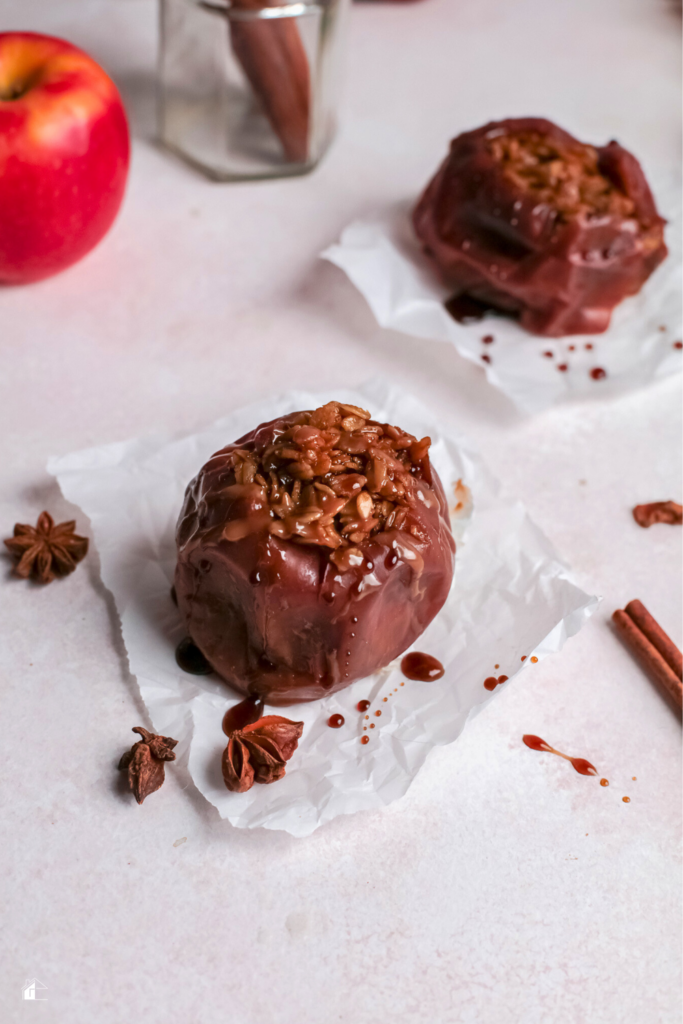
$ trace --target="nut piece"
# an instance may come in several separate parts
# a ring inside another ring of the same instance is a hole
[[[365,425],[365,421],[359,417],[349,416],[342,420],[341,425],[343,429],[348,432],[361,429]]]
[[[371,496],[367,491],[363,491],[358,496],[356,500],[356,504],[359,514],[363,519],[367,519],[373,513],[374,504]]]
[[[658,523],[663,523],[673,525],[681,525],[683,521],[683,509],[681,505],[672,501],[656,502],[636,506],[633,510],[633,517],[640,527],[647,528]]]

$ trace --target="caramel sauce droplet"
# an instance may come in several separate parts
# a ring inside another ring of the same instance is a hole
[[[600,781],[600,785],[604,787],[605,787],[609,786],[609,782],[606,778],[602,778]]]
[[[440,661],[432,656],[421,652],[411,652],[402,659],[401,664],[401,671],[408,679],[417,681],[430,682],[440,679],[444,674],[444,668]]]
[[[360,700],[357,705],[357,710],[362,713],[369,709],[372,703],[368,700]]]
[[[223,719],[222,727],[225,734],[229,736],[234,732],[242,729],[246,726],[252,724],[260,719],[263,712],[264,702],[255,697],[247,697],[247,698],[228,709]]]
[[[202,675],[212,674],[214,670],[199,648],[193,642],[190,637],[185,637],[178,645],[175,652],[176,662],[181,669],[189,674]]]
[[[369,741],[369,736],[365,735],[361,737],[360,742],[363,744],[367,744]]]
[[[336,729],[341,727],[344,725],[345,721],[344,717],[340,714],[333,714],[328,720],[328,726]]]
[[[626,796],[622,797],[622,802],[627,803],[631,802],[630,801],[630,797]]]
[[[525,734],[523,737],[523,742],[531,749],[538,751],[545,751],[549,752],[552,750],[546,742],[539,737],[531,734]]]

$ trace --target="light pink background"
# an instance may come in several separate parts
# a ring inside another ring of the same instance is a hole
[[[494,473],[522,500],[588,590],[604,594],[603,607],[562,654],[527,673],[470,726],[456,746],[436,751],[407,795],[384,811],[339,819],[307,839],[231,829],[197,793],[184,772],[170,769],[165,787],[140,809],[123,794],[113,765],[143,718],[110,597],[99,582],[96,551],[73,577],[42,590],[16,581],[2,568],[3,841],[0,1016],[13,1024],[35,1014],[47,1022],[230,1024],[675,1024],[680,1020],[680,723],[610,631],[609,613],[637,595],[681,644],[680,529],[636,527],[628,512],[635,502],[680,497],[680,381],[674,378],[622,399],[569,405],[526,421],[449,347],[383,333],[343,273],[316,258],[350,220],[419,191],[456,132],[501,115],[540,114],[597,143],[615,136],[650,165],[673,163],[679,154],[679,22],[663,0],[447,0],[354,7],[343,132],[323,165],[309,178],[257,185],[212,185],[153,143],[156,7],[152,0],[0,0],[0,29],[30,28],[62,35],[89,50],[114,76],[126,97],[135,136],[131,181],[122,214],[106,242],[81,264],[51,282],[0,292],[0,520],[3,536],[47,507],[60,519],[74,514],[44,470],[48,456],[163,429],[196,430],[235,406],[296,385],[317,389],[386,373],[473,437]],[[526,731],[593,762],[611,782],[608,789],[520,743]],[[41,1007],[22,1005],[21,984],[36,976],[47,988]]]

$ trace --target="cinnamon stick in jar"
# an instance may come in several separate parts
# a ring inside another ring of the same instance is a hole
[[[243,19],[232,17],[230,21],[231,46],[254,92],[261,102],[267,117],[282,145],[287,161],[303,164],[309,157],[310,97],[310,71],[307,55],[294,17],[250,18]],[[232,0],[231,9],[236,12],[256,12],[265,8],[283,6],[286,0]]]

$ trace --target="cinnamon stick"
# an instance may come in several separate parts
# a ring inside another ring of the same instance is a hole
[[[295,18],[291,17],[273,17],[275,18],[229,19],[232,48],[282,145],[286,158],[292,162],[306,162],[309,153],[310,93],[310,71],[307,57]],[[282,0],[233,0],[232,7],[236,12],[248,12],[281,5]]]
[[[639,600],[631,600],[624,609],[631,619],[664,659],[680,680],[683,680],[683,655],[671,639]]]
[[[664,688],[674,701],[680,710],[683,706],[683,684],[677,674],[627,611],[618,610],[613,613],[612,619],[622,638],[636,656],[643,666],[660,684]],[[668,642],[672,643],[663,631],[657,626]],[[640,606],[640,602],[631,602],[630,605],[636,604]]]

